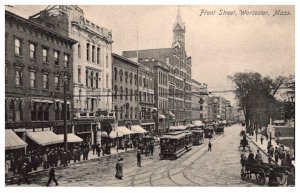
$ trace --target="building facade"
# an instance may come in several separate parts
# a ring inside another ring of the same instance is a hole
[[[204,99],[207,106],[206,108],[207,110],[207,117],[205,117],[205,120],[209,122],[221,120],[228,120],[232,119],[232,108],[230,104],[230,101],[226,100],[224,97],[218,96],[211,96]]]
[[[5,13],[5,105],[6,103],[5,115],[6,129],[13,129],[20,137],[26,138],[24,134],[29,131],[36,131],[51,130],[58,134],[64,133],[64,118],[67,118],[68,133],[72,132],[73,113],[72,112],[73,104],[72,100],[73,84],[73,51],[72,46],[77,42],[67,36],[67,18],[64,14],[52,18],[47,22],[53,26],[47,28],[45,24],[33,19],[26,19],[6,10]],[[64,101],[64,96],[67,96],[67,105]],[[63,110],[66,105],[67,109],[67,115]],[[60,25],[56,25],[57,20],[61,20]],[[64,93],[64,84],[66,86]]]
[[[170,70],[168,74],[169,87],[168,104],[170,112],[175,115],[175,119],[170,120],[170,125],[181,125],[187,122],[191,116],[192,113],[191,108],[191,69],[192,65],[191,61],[191,57],[186,54],[185,45],[185,26],[181,18],[180,10],[178,10],[174,26],[173,27],[173,42],[171,48],[165,48],[144,50],[132,51],[124,51],[123,56],[136,60],[138,57],[138,61],[157,60],[169,66]]]
[[[97,112],[107,115],[112,111],[112,67],[111,63],[112,39],[112,35],[111,31],[92,22],[85,18],[83,10],[80,7],[72,5],[65,6],[61,5],[56,5],[52,6],[31,17],[36,19],[48,21],[54,15],[58,15],[63,13],[67,16],[68,22],[67,28],[69,37],[76,40],[77,42],[73,47],[74,52],[73,57],[74,64],[73,71],[73,96],[75,125],[74,132],[85,139],[86,138],[91,138],[93,129],[94,131],[100,120],[94,118]]]

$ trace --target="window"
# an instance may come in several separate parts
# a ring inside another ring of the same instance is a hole
[[[116,105],[114,108],[115,112],[115,117],[117,121],[118,119],[118,107]]]
[[[127,102],[128,98],[128,88],[125,88],[125,99]]]
[[[120,87],[120,100],[123,100],[123,89],[124,88]]]
[[[88,84],[89,80],[88,82],[89,78],[89,72],[90,71],[86,70],[86,87],[88,87]]]
[[[64,66],[65,68],[69,68],[69,55],[65,54],[64,57]]]
[[[92,62],[95,62],[95,47],[96,46],[92,45]]]
[[[121,106],[120,109],[120,118],[122,121],[123,117],[123,106]]]
[[[36,88],[36,72],[34,71],[30,71],[30,87],[32,88]]]
[[[59,91],[60,90],[59,87],[60,87],[59,82],[59,77],[57,74],[54,78],[54,87],[55,91]]]
[[[119,73],[120,78],[120,82],[124,81],[123,80],[123,73],[122,68]]]
[[[109,61],[108,56],[108,54],[106,54],[106,65],[107,69],[109,65],[108,66],[109,62],[108,59]]]
[[[90,59],[89,55],[90,51],[90,45],[88,42],[86,45],[86,60],[89,61]]]
[[[170,57],[167,57],[166,60],[166,64],[169,65],[169,61],[170,63],[169,58]]]
[[[114,87],[114,91],[115,93],[114,97],[117,101],[117,96],[118,88],[116,84]]]
[[[81,83],[81,68],[78,68],[78,83]]]
[[[137,75],[134,75],[134,82],[136,86],[137,84]]]
[[[30,59],[36,59],[36,45],[32,43],[30,43]]]
[[[129,76],[130,80],[130,84],[132,84],[132,80],[133,76],[131,72]]]
[[[100,48],[97,47],[97,64],[100,64]]]
[[[44,48],[43,49],[43,62],[47,63],[48,61],[48,49]]]
[[[106,88],[109,88],[109,75],[106,75]]]
[[[135,101],[137,101],[138,94],[136,90],[134,92],[135,97]]]
[[[81,58],[81,46],[82,45],[78,44],[78,58]]]
[[[55,51],[54,54],[54,65],[57,66],[59,65],[59,52]]]
[[[118,73],[116,66],[114,69],[114,77],[115,81],[117,81],[117,77]]]
[[[49,75],[47,74],[43,74],[43,89],[49,89]]]
[[[21,40],[17,38],[15,38],[15,55],[20,56],[22,55],[22,49]]]
[[[132,101],[133,91],[134,90],[130,89],[130,101]]]
[[[15,82],[16,86],[22,86],[22,77],[23,79],[22,75],[23,75],[21,70],[19,69],[17,69],[16,72]]]
[[[96,74],[96,88],[100,88],[98,87],[99,85],[99,81],[98,83],[99,79],[99,76],[97,72]]]
[[[125,75],[125,83],[128,83],[128,72],[126,70]]]
[[[94,86],[94,81],[93,80],[94,74],[95,73],[91,72],[90,79],[90,85],[92,89]]]

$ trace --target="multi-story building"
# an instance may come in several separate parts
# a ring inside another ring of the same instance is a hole
[[[68,23],[66,15],[53,16],[50,20],[47,21],[47,25],[34,19],[26,19],[6,10],[5,13],[5,101],[6,105],[5,116],[5,129],[12,129],[26,141],[26,134],[30,131],[38,132],[42,135],[45,130],[49,130],[59,134],[64,133],[64,118],[67,117],[67,124],[68,132],[71,133],[72,129],[73,116],[72,111],[73,104],[71,95],[73,91],[73,53],[72,46],[77,42],[68,37]],[[52,139],[50,135],[45,134],[50,145]],[[64,96],[67,96],[67,103],[64,102]],[[67,108],[67,114],[63,113],[66,106]],[[60,21],[58,26],[57,20]]]
[[[191,108],[191,68],[192,66],[191,61],[191,57],[186,54],[185,45],[185,25],[182,21],[181,16],[179,9],[178,10],[177,15],[173,29],[173,42],[171,48],[167,48],[153,49],[133,51],[124,51],[123,56],[133,59],[138,59],[137,61],[157,60],[171,67],[168,75],[169,87],[169,92],[174,94],[169,94],[168,99],[169,111],[175,115],[175,119],[170,121],[170,125],[180,125],[184,124],[188,120],[192,113]]]
[[[207,105],[205,102],[204,98],[207,97],[208,94],[207,89],[207,84],[203,83],[201,83],[193,79],[192,78],[191,91],[192,89],[191,95],[192,107],[192,115],[191,119],[194,120],[199,120],[203,121],[205,116],[206,118],[207,116],[207,111],[205,111]]]
[[[74,64],[73,73],[73,89],[74,115],[75,121],[74,132],[85,139],[86,138],[92,138],[93,132],[100,121],[98,119],[94,119],[96,114],[108,115],[112,109],[112,92],[111,83],[112,67],[111,63],[112,39],[112,31],[93,23],[86,18],[83,11],[80,7],[72,5],[56,5],[50,7],[31,17],[39,20],[43,20],[46,22],[54,16],[62,13],[66,15],[68,20],[67,21],[66,29],[70,38],[74,39],[78,42],[73,47],[74,52],[73,57]]]
[[[169,85],[168,77],[169,69],[170,71],[169,66],[164,63],[154,59],[152,60],[140,60],[139,62],[149,67],[154,70],[154,98],[155,108],[156,108],[153,112],[155,116],[154,115],[155,123],[155,133],[162,134],[168,131],[169,125],[169,121],[173,119],[174,119],[175,114],[174,116],[168,109],[169,109],[168,103]]]
[[[205,102],[207,105],[207,116],[208,114],[206,121],[211,122],[211,121],[224,120],[229,120],[229,117],[231,117],[232,113],[230,102],[224,98],[220,96],[211,96],[213,97],[209,97],[205,98]]]

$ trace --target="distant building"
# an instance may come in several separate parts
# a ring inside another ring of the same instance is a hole
[[[168,104],[169,107],[168,112],[165,111],[164,117],[168,117],[169,112],[175,115],[175,119],[169,120],[170,125],[182,125],[188,122],[190,117],[192,116],[191,101],[191,94],[190,96],[191,88],[191,68],[192,66],[191,57],[186,54],[185,45],[185,25],[182,21],[181,16],[179,8],[178,10],[175,22],[173,26],[173,42],[171,48],[150,49],[146,50],[130,51],[124,51],[122,56],[141,62],[145,62],[153,60],[157,60],[169,66],[170,70],[168,74],[169,87]]]
[[[207,111],[205,111],[207,104],[206,104],[204,99],[206,98],[208,94],[207,89],[207,84],[203,83],[201,83],[193,79],[192,78],[191,91],[192,91],[191,98],[192,102],[191,106],[192,110],[192,115],[191,119],[195,121],[195,120],[199,120],[203,121],[205,116],[206,118],[207,116]]]
[[[207,105],[207,117],[205,117],[205,120],[209,122],[213,121],[224,120],[229,120],[232,116],[232,112],[230,102],[224,98],[219,96],[213,96],[205,98],[205,102]]]
[[[53,16],[48,22],[48,26],[31,19],[26,19],[6,10],[5,13],[5,102],[6,106],[5,113],[5,129],[13,129],[21,137],[25,140],[27,132],[32,131],[40,131],[51,130],[58,134],[64,133],[64,118],[67,117],[67,123],[68,133],[72,133],[73,117],[72,111],[73,105],[72,97],[73,87],[73,53],[72,46],[77,42],[68,37],[68,23],[66,15]],[[66,82],[66,88],[67,104],[64,103],[64,85]],[[64,106],[67,106],[67,114],[64,113]],[[50,142],[52,137],[49,137]],[[57,20],[59,20],[59,26]]]

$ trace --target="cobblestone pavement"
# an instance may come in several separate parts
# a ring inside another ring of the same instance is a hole
[[[254,179],[246,181],[242,181],[240,175],[241,166],[240,163],[240,152],[238,149],[240,138],[239,134],[242,127],[235,125],[225,128],[224,134],[215,136],[212,140],[212,151],[208,153],[207,148],[208,140],[206,139],[203,145],[195,146],[176,160],[159,160],[158,155],[160,149],[156,149],[154,157],[143,157],[142,162],[142,168],[136,166],[136,152],[127,152],[124,156],[124,180],[119,180],[114,177],[115,171],[115,164],[118,156],[104,157],[96,160],[92,160],[56,170],[56,175],[58,180],[59,186],[258,186]],[[45,186],[48,179],[48,173],[42,172],[30,177],[32,184],[28,185],[23,183],[21,186]],[[256,146],[251,144],[253,151],[256,151]],[[56,185],[52,182],[52,186]]]

